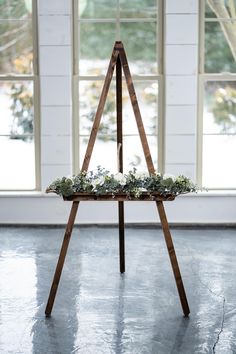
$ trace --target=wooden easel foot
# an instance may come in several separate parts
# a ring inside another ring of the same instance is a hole
[[[125,271],[125,240],[124,221],[124,202],[118,202],[118,207],[119,225],[119,246],[120,264],[120,273],[124,273]]]
[[[50,317],[53,306],[57,291],[62,271],[70,240],[78,207],[79,203],[80,202],[73,202],[70,214],[65,233],[59,257],[52,284],[45,312],[46,317]]]
[[[185,291],[180,271],[176,255],[174,246],[169,228],[169,227],[165,212],[163,202],[156,202],[157,207],[159,214],[166,243],[169,255],[172,268],[174,275],[177,288],[184,315],[186,318],[190,313],[190,311]]]

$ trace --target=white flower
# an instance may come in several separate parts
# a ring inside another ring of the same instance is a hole
[[[161,173],[159,172],[155,172],[154,175],[159,176],[161,176]]]
[[[104,184],[105,180],[105,178],[106,177],[102,176],[100,177],[99,177],[91,181],[92,186],[93,184],[94,189],[95,187],[100,185],[100,186]]]
[[[114,179],[120,183],[120,185],[125,185],[126,183],[126,177],[120,172],[114,175]]]
[[[146,188],[141,187],[140,186],[139,191],[144,192],[148,191],[147,190]]]
[[[136,172],[134,175],[136,179],[142,180],[149,176],[149,174],[148,173],[143,171],[144,172]]]
[[[163,178],[164,180],[169,179],[169,178],[173,180],[173,182],[177,179],[175,178],[177,177],[172,174],[167,174],[169,173],[165,174],[164,173]]]

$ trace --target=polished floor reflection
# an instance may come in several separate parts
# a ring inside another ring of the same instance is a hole
[[[236,284],[235,280],[236,268],[236,231],[231,229],[213,230],[184,230],[176,229],[172,232],[191,312],[189,319],[183,317],[161,229],[127,228],[126,233],[126,274],[119,275],[118,252],[118,233],[116,228],[75,228],[73,234],[51,318],[45,318],[44,311],[63,235],[64,228],[13,228],[1,227],[0,232],[0,353],[25,354],[29,353],[46,354],[67,354],[71,353],[94,354],[120,353],[135,354],[178,354],[207,353],[230,354],[236,353]]]

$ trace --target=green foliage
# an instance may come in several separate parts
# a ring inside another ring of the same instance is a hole
[[[190,192],[194,192],[198,189],[187,177],[183,176],[174,177],[173,175],[163,175],[156,173],[149,176],[149,175],[143,173],[139,173],[134,169],[126,174],[119,173],[115,174],[112,174],[108,171],[100,167],[96,171],[82,172],[76,176],[70,177],[64,177],[56,179],[52,184],[50,184],[46,191],[49,192],[53,192],[59,195],[67,197],[76,193],[93,193],[97,195],[111,194],[115,196],[117,194],[125,194],[129,197],[139,198],[143,193],[148,194],[151,198],[152,193],[157,193],[163,196],[171,195],[175,196]]]
[[[88,177],[86,172],[82,172],[79,175],[75,176],[74,176],[72,185],[75,190],[81,190],[79,191],[84,192],[88,193],[92,191],[92,187],[90,183],[90,181]]]
[[[55,192],[57,194],[62,195],[66,197],[72,195],[74,191],[73,188],[73,183],[72,179],[66,177],[62,177],[61,179],[59,178],[54,181],[50,186],[49,188]]]

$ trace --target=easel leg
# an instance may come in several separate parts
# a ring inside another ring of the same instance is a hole
[[[123,273],[125,272],[125,246],[124,227],[124,202],[118,202],[118,206],[119,222],[119,244],[120,262],[120,272]]]
[[[163,202],[156,202],[162,226],[169,255],[174,275],[182,307],[185,316],[189,316],[190,310],[188,304],[182,279],[175,251],[174,246],[169,228],[169,227],[165,212]]]
[[[78,208],[79,202],[73,202],[70,214],[65,233],[63,242],[61,248],[60,254],[58,260],[57,266],[55,272],[48,300],[45,312],[45,314],[47,317],[51,315],[52,308],[53,306],[57,291],[64,263],[67,252],[68,247],[70,240],[71,234],[73,229],[74,223]]]

